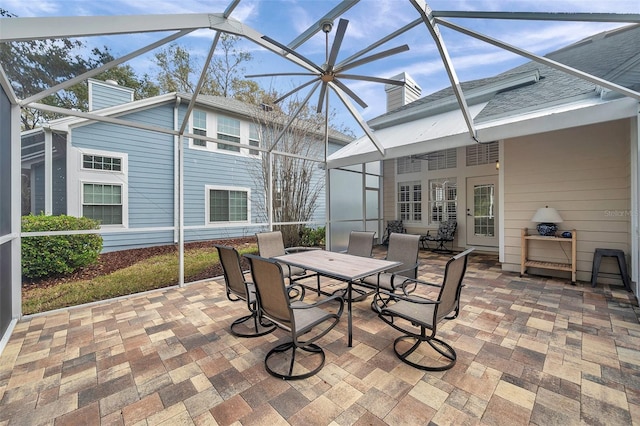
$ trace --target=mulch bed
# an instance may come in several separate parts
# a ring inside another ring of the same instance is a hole
[[[97,263],[65,276],[54,276],[30,280],[24,277],[23,284],[23,289],[50,287],[63,283],[81,280],[89,280],[102,275],[107,275],[120,269],[125,268],[150,257],[166,254],[178,253],[178,244],[118,251],[100,254]],[[211,247],[215,244],[231,246],[239,248],[244,245],[256,243],[256,237],[251,237],[213,240],[189,243],[185,243],[185,249]],[[189,277],[190,282],[219,276],[223,274],[220,262],[212,262],[210,266],[195,277]],[[249,268],[247,263],[243,268]]]

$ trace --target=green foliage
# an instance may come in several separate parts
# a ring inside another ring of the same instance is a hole
[[[25,277],[32,278],[54,275],[70,274],[80,268],[97,262],[102,246],[102,237],[97,234],[78,234],[74,235],[22,237],[22,272]],[[64,215],[56,216],[36,215],[22,216],[22,232],[33,232],[99,229],[99,222],[91,219],[82,217],[78,218]]]
[[[302,230],[302,245],[310,247],[324,246],[325,242],[325,227],[319,227],[315,228],[304,227]]]

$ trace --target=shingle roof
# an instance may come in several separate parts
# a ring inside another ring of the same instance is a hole
[[[640,25],[633,25],[597,34],[548,54],[545,57],[634,90],[640,89]],[[536,62],[532,61],[495,76],[461,83],[463,93],[473,89],[495,83],[515,74],[538,70],[541,78],[535,83],[496,93],[481,112],[475,118],[476,123],[524,109],[533,109],[558,101],[592,93],[596,95],[596,84]],[[444,89],[426,96],[414,102],[379,116],[375,120],[403,111],[411,110],[454,95],[452,87]]]

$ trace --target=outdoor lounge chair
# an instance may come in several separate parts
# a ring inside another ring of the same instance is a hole
[[[324,351],[316,343],[319,339],[327,334],[338,323],[344,307],[344,302],[341,296],[332,296],[310,304],[299,301],[290,301],[284,279],[283,270],[279,263],[273,260],[253,255],[245,255],[250,260],[253,281],[257,290],[258,305],[262,316],[274,323],[277,327],[291,333],[291,341],[276,345],[265,355],[265,368],[269,374],[282,379],[302,379],[310,377],[320,371],[324,365],[325,359]],[[320,307],[331,302],[337,306],[334,312],[330,312]],[[298,348],[307,353],[296,363],[296,357]]]
[[[387,220],[387,226],[385,232],[383,236],[382,245],[388,245],[389,241],[389,238],[392,233],[406,233],[406,229],[404,228],[402,220]]]
[[[394,340],[394,351],[400,360],[418,369],[430,371],[444,371],[454,366],[456,362],[456,352],[451,346],[436,337],[438,323],[444,319],[453,319],[458,316],[460,308],[460,298],[462,283],[467,266],[468,256],[472,248],[453,257],[447,262],[443,281],[441,285],[429,283],[418,280],[407,280],[402,284],[403,293],[380,290],[374,296],[374,301],[380,308],[378,315],[383,321],[404,334]],[[425,295],[439,287],[438,297],[434,300]],[[427,343],[432,350],[421,343]]]
[[[218,245],[214,245],[218,252],[224,275],[227,298],[232,301],[236,301],[243,300],[247,303],[247,307],[251,314],[233,321],[230,328],[232,334],[241,337],[258,337],[269,333],[276,329],[274,324],[268,321],[263,320],[258,311],[254,284],[247,281],[241,268],[240,257],[235,248]],[[245,323],[253,321],[253,329]]]
[[[401,287],[406,279],[416,279],[418,267],[419,235],[409,234],[391,233],[386,258],[385,260],[401,262],[399,266],[377,274],[366,277],[354,284],[367,287],[377,291],[381,289],[392,292]],[[372,302],[372,309],[377,310],[376,306]]]
[[[425,249],[429,249],[428,243],[429,241],[434,242],[438,245],[434,248],[430,250],[441,253],[452,253],[452,249],[446,248],[445,243],[449,242],[453,243],[457,226],[457,222],[455,219],[451,219],[444,222],[441,222],[436,235],[431,235],[429,230],[426,235],[421,236],[420,241]]]
[[[285,249],[283,237],[281,231],[274,231],[270,232],[256,233],[259,255],[262,257],[271,258],[304,250],[316,250],[316,248],[304,247],[291,247]],[[299,280],[315,276],[317,277],[317,293],[319,297],[321,293],[320,286],[320,276],[317,274],[310,274],[304,269],[280,263],[283,269],[284,276],[289,279],[290,285]]]

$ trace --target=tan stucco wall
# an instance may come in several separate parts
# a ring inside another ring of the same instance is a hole
[[[594,249],[599,247],[625,250],[629,264],[630,246],[630,123],[628,119],[612,122],[512,139],[504,140],[504,233],[505,255],[503,266],[504,270],[519,271],[521,255],[521,228],[528,227],[535,233],[535,224],[529,221],[536,210],[546,205],[556,208],[565,222],[559,224],[561,230],[577,229],[577,281],[590,281]],[[536,244],[530,242],[530,256],[536,260],[554,262],[567,262],[570,255],[570,244],[550,244]],[[605,258],[600,272],[617,272],[617,267],[612,258]],[[548,275],[569,276],[566,272],[539,270],[541,274]],[[606,283],[606,277],[598,279]],[[610,277],[611,282],[620,281]]]

